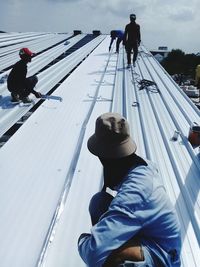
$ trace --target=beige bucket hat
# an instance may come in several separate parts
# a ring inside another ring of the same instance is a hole
[[[130,137],[129,125],[127,121],[124,117],[117,113],[105,113],[97,118],[96,122],[95,133],[89,138],[87,143],[89,151],[93,154],[99,157],[106,158],[120,158],[128,156],[135,152],[137,147],[135,142]]]

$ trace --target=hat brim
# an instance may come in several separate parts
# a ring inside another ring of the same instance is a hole
[[[120,143],[114,144],[110,143],[106,143],[100,142],[97,138],[95,134],[88,139],[88,141],[87,145],[90,152],[95,155],[99,157],[106,158],[120,158],[128,156],[134,153],[136,153],[135,152],[137,148],[136,143],[129,137],[124,141]]]

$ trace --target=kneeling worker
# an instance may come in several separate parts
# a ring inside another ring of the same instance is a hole
[[[85,263],[90,267],[119,267],[117,266],[132,267],[134,266],[141,267],[147,266],[152,267],[180,267],[180,258],[181,242],[180,227],[175,210],[170,201],[166,192],[155,164],[140,157],[135,153],[137,147],[135,143],[131,138],[129,132],[129,126],[127,120],[118,113],[106,113],[97,118],[95,132],[88,140],[88,148],[90,152],[97,156],[103,165],[104,177],[104,186],[102,191],[95,194],[91,200],[89,208],[93,226],[90,233],[83,234],[79,237],[78,246],[80,255]],[[106,187],[118,192],[114,198],[106,192]]]
[[[19,50],[19,55],[21,59],[14,65],[10,73],[9,74],[7,81],[7,85],[8,89],[11,93],[11,102],[16,103],[14,102],[18,102],[21,100],[25,103],[30,103],[31,101],[28,97],[30,93],[32,93],[37,97],[35,98],[39,98],[42,96],[40,92],[35,92],[34,88],[38,81],[38,79],[36,75],[26,78],[27,72],[27,64],[32,61],[31,60],[34,54],[35,53],[31,52],[28,48],[23,48]]]

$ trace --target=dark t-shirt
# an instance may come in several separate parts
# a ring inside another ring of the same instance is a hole
[[[8,90],[11,91],[18,91],[25,88],[25,84],[27,72],[27,63],[22,60],[20,60],[14,65],[10,73],[9,74],[7,82]]]
[[[127,24],[125,28],[125,42],[126,42],[130,44],[134,44],[141,41],[140,31],[140,27],[137,23],[133,22],[132,22],[128,24]]]

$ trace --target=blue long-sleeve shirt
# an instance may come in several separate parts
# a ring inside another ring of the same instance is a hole
[[[116,33],[116,37],[122,39],[124,38],[124,31],[118,30],[116,30],[115,33]]]
[[[101,267],[112,251],[118,248],[130,239],[136,235],[140,237],[142,245],[146,247],[152,254],[158,257],[164,266],[173,267],[180,267],[180,253],[181,247],[180,226],[174,209],[166,193],[154,164],[148,162],[148,166],[139,166],[130,170],[119,187],[118,192],[111,204],[107,212],[101,217],[99,221],[91,230],[91,234],[84,235],[79,240],[79,253],[86,264],[90,267]]]

